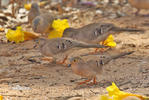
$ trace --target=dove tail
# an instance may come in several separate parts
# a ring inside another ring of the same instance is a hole
[[[113,27],[112,30],[118,32],[144,32],[144,30],[138,29],[126,28]]]
[[[105,60],[104,63],[105,64],[112,60],[112,59],[116,59],[126,55],[129,55],[135,52],[133,51],[129,51],[131,52],[125,52],[112,56],[108,59]]]
[[[80,43],[76,46],[82,48],[104,48],[107,47],[102,45],[96,44],[88,44]]]

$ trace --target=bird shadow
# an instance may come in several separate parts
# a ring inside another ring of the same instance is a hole
[[[75,88],[74,86],[74,90],[76,90],[88,88],[100,88],[98,87],[102,88],[100,87],[105,88],[106,88],[106,87],[111,85],[112,82],[108,81],[105,81],[101,82],[97,82],[96,84],[92,84],[91,82],[87,84],[83,84],[79,85],[77,84]]]

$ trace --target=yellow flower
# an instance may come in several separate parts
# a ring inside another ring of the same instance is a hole
[[[99,100],[114,100],[112,98],[107,95],[101,95]]]
[[[0,96],[0,100],[3,100],[3,96]]]
[[[112,86],[110,86],[106,88],[109,94],[109,96],[113,97],[114,99],[115,100],[122,100],[122,97],[126,94],[118,89],[120,88],[118,88],[115,84],[116,83],[112,83]]]
[[[141,96],[142,95],[133,94],[121,91],[119,89],[115,84],[116,83],[111,83],[113,84],[105,89],[108,91],[108,94],[104,95],[101,95],[99,100],[149,100],[149,97]]]
[[[54,20],[52,24],[52,27],[53,29],[48,36],[49,39],[62,37],[63,33],[66,28],[69,28],[69,24],[67,19],[62,19],[64,20],[57,19],[59,20]]]
[[[113,98],[113,100],[123,100],[128,97],[132,96],[133,98],[133,96],[141,100],[145,100],[146,97],[140,96],[142,95],[133,94],[121,91],[119,89],[115,84],[116,83],[111,83],[113,84],[105,89],[108,91],[109,96]]]
[[[22,42],[26,40],[29,40],[34,39],[39,37],[39,35],[35,33],[27,32],[22,30],[22,27],[18,26],[16,30],[11,30],[10,28],[6,34],[6,38],[10,41],[12,41],[16,43]]]
[[[109,35],[106,40],[101,42],[101,44],[105,45],[106,46],[112,47],[116,47],[116,41],[115,43],[114,39],[112,35]]]
[[[24,7],[26,10],[30,10],[31,8],[31,4],[25,4]]]
[[[16,43],[23,42],[24,40],[24,32],[22,31],[22,27],[17,27],[17,29],[15,30],[11,30],[10,28],[6,34],[6,38],[10,41],[14,41]]]

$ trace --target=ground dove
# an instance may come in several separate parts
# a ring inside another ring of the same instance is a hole
[[[34,19],[32,22],[32,28],[34,32],[39,33],[46,34],[44,33],[49,33],[49,32],[52,28],[52,23],[54,19],[54,17],[49,13],[43,13],[45,14],[41,14],[35,18]]]
[[[128,1],[130,4],[132,6],[136,8],[137,8],[137,10],[135,14],[138,15],[138,14],[141,8],[142,9],[149,9],[149,0],[128,0]]]
[[[108,57],[103,57],[103,54],[102,56],[100,55],[97,61],[97,59],[95,60],[96,59],[91,59],[87,61],[82,59],[83,58],[79,57],[70,58],[70,63],[72,63],[68,66],[71,66],[72,70],[75,74],[80,75],[80,76],[88,78],[89,79],[79,83],[80,84],[86,84],[92,80],[93,78],[93,83],[91,84],[96,84],[96,77],[97,75],[101,75],[103,66],[104,65],[111,61],[112,59],[116,59],[123,56],[128,55],[133,53],[135,51],[130,51],[132,52],[125,52],[115,55]]]
[[[33,3],[31,6],[31,9],[29,13],[28,14],[28,20],[29,22],[32,26],[33,31],[37,33],[48,33],[51,28],[53,20],[54,20],[54,16],[49,12],[45,10],[41,10],[38,5],[37,3]]]
[[[106,40],[106,39],[110,34],[114,34],[125,31],[132,32],[143,32],[143,30],[135,29],[122,28],[118,27],[113,24],[109,23],[92,23],[77,29],[72,28],[68,28],[64,30],[63,37],[67,37],[78,40],[83,41],[89,43],[98,43],[102,41]]]
[[[74,51],[74,49],[83,48],[102,48],[106,47],[101,45],[95,44],[90,44],[83,42],[75,40],[68,38],[57,38],[51,39],[40,38],[36,39],[36,41],[39,45],[40,50],[42,54],[48,57],[53,57],[53,61],[56,61],[58,57],[59,58],[61,57],[65,59],[59,64],[64,64],[66,59],[67,59],[68,55]]]

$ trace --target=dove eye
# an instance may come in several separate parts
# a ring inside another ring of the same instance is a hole
[[[76,58],[75,60],[74,58],[74,62],[77,62]]]
[[[76,60],[75,58],[73,62],[78,62],[79,61],[78,57]]]

